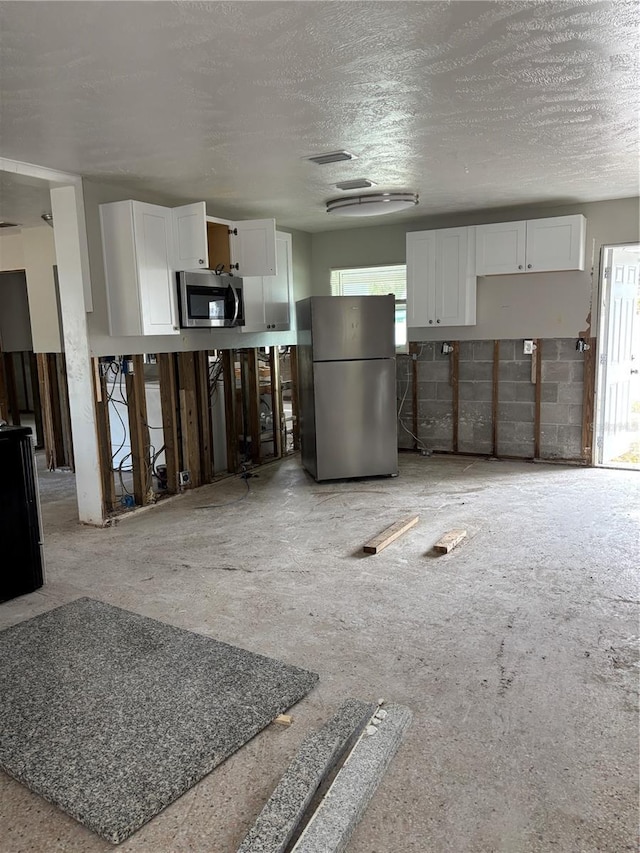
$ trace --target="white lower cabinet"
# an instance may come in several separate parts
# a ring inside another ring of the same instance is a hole
[[[243,289],[245,316],[245,324],[242,328],[242,332],[285,331],[290,329],[291,317],[292,286],[293,282],[292,269],[292,235],[282,232],[276,232],[277,275],[243,277]]]
[[[475,227],[463,227],[419,232],[408,232],[407,237],[407,327],[475,325],[476,319]]]
[[[558,271],[583,270],[585,262],[586,219],[582,214],[503,223],[495,223],[477,226],[476,253],[476,274],[482,276],[505,274],[534,273]]]

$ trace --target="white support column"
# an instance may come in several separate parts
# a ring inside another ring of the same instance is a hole
[[[74,454],[79,521],[100,526],[103,522],[103,500],[101,484],[91,359],[86,314],[85,287],[89,284],[83,199],[80,181],[74,184],[51,189],[51,198],[64,340]]]

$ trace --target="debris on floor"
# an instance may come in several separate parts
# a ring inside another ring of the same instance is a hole
[[[371,554],[377,554],[398,538],[408,530],[417,524],[419,520],[419,516],[412,516],[398,521],[388,527],[375,537],[367,542],[363,547],[364,553]]]
[[[455,529],[446,533],[437,541],[433,547],[434,551],[443,554],[448,553],[459,544],[467,535],[467,531],[462,529]]]

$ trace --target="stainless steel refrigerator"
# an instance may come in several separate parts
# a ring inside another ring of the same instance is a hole
[[[297,302],[300,437],[303,466],[319,481],[380,475],[398,475],[395,350],[395,298],[390,295],[357,297],[319,296]]]

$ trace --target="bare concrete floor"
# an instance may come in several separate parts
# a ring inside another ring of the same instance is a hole
[[[293,710],[295,721],[290,728],[271,726],[119,848],[127,853],[233,853],[308,731],[321,725],[345,698],[385,699],[411,707],[415,722],[350,844],[349,853],[504,853],[626,851],[637,850],[638,760],[638,569],[640,561],[640,480],[636,472],[402,455],[400,478],[318,485],[305,475],[295,457],[260,469],[246,500],[220,509],[196,510],[197,505],[235,500],[243,494],[245,484],[235,479],[198,490],[103,530],[78,527],[67,474],[43,475],[48,584],[39,592],[0,606],[0,628],[85,594],[321,673],[319,686]],[[0,774],[0,850],[15,853],[54,851],[100,853],[111,847],[14,781]],[[361,544],[395,519],[419,512],[420,524],[378,556],[362,556]],[[470,538],[447,556],[426,554],[440,534],[458,525],[468,528]]]

